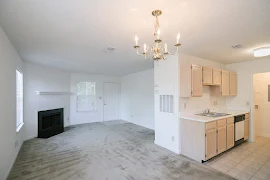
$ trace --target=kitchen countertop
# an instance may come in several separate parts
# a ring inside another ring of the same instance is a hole
[[[224,111],[217,111],[218,113],[222,113],[231,114],[229,115],[217,117],[211,117],[196,115],[194,115],[198,113],[191,113],[181,112],[179,113],[179,117],[180,119],[184,119],[196,121],[203,122],[209,122],[213,121],[227,118],[236,116],[248,113],[250,113],[250,112],[246,110],[247,111],[243,110],[224,110],[226,111],[222,110]]]

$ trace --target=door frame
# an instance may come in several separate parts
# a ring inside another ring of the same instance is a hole
[[[103,82],[103,87],[102,89],[103,93],[102,91],[103,96],[102,100],[103,114],[102,113],[103,117],[103,122],[105,122],[105,107],[104,103],[105,99],[104,101],[105,93],[105,84],[117,84],[119,86],[118,99],[119,108],[118,111],[118,117],[120,121],[121,115],[121,83],[115,82]]]

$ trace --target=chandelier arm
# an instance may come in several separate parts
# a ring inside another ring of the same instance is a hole
[[[171,55],[176,55],[178,52],[179,50],[177,46],[176,49],[175,53],[170,53],[168,50],[168,54]]]
[[[143,54],[139,53],[139,48],[135,48],[137,49],[137,54],[140,56],[145,56]]]

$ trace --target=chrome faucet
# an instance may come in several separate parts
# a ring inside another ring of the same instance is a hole
[[[208,107],[204,112],[205,114],[209,114],[210,113],[210,109]]]

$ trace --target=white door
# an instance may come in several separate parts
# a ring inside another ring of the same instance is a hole
[[[270,88],[268,87],[270,84],[270,72],[266,73],[263,73],[255,74],[253,79],[254,91],[254,109],[255,135],[255,139],[257,135],[258,136],[263,136],[267,137],[270,136],[270,120],[269,122],[270,116],[270,111],[269,90]]]
[[[119,104],[120,96],[120,85],[115,83],[104,83],[104,104],[104,121],[117,120],[119,120],[119,110],[120,102]]]

